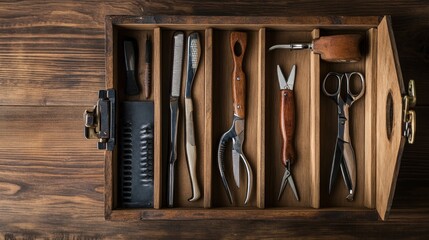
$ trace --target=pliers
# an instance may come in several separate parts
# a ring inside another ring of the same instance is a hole
[[[232,140],[233,144],[233,148],[232,150],[234,165],[241,159],[245,167],[247,178],[247,189],[244,203],[248,204],[252,190],[253,180],[253,175],[251,167],[243,152],[242,147],[245,137],[244,133],[245,129],[245,100],[246,80],[245,75],[242,69],[242,63],[247,43],[247,35],[243,32],[232,32],[230,36],[230,46],[233,57],[234,65],[232,76],[232,88],[234,112],[233,120],[231,128],[225,133],[222,136],[219,143],[217,155],[218,165],[221,178],[231,204],[234,202],[232,196],[225,173],[224,158],[224,154],[228,141]],[[234,176],[237,171],[234,169]]]

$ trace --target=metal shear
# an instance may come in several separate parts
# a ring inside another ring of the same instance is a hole
[[[332,190],[336,178],[340,168],[348,191],[347,200],[352,201],[354,197],[356,186],[356,169],[355,154],[352,145],[349,130],[349,109],[354,102],[363,96],[365,89],[365,82],[364,77],[360,72],[342,73],[329,72],[324,79],[322,89],[325,94],[333,99],[338,107],[338,128],[337,137],[333,160],[331,169],[329,185],[329,194]],[[350,88],[351,80],[357,78],[360,80],[361,87],[360,91],[356,94],[353,93]],[[337,86],[333,93],[326,88],[326,82],[330,79],[337,80]],[[344,99],[341,93],[342,89],[342,83],[345,79],[346,86],[344,95]]]
[[[233,120],[231,128],[225,133],[222,136],[219,143],[217,155],[218,159],[218,165],[223,184],[227,193],[229,201],[232,205],[233,201],[232,196],[225,173],[224,158],[224,154],[228,141],[232,139],[233,145],[232,151],[233,157],[233,161],[239,162],[240,158],[245,167],[247,178],[247,189],[244,203],[247,204],[249,200],[252,191],[253,175],[251,167],[242,150],[242,147],[245,137],[244,133],[245,129],[245,92],[246,80],[245,75],[242,69],[242,62],[247,43],[247,35],[243,32],[232,32],[230,36],[230,46],[233,57],[234,65],[232,76],[232,89],[234,112]],[[236,175],[234,177],[237,183]],[[233,174],[237,174],[235,170]]]

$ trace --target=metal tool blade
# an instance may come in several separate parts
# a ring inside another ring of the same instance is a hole
[[[278,195],[278,199],[279,201],[281,197],[288,182],[288,180],[287,182],[289,175],[290,177],[290,172],[286,167],[285,170],[281,183],[280,190]]]
[[[184,33],[182,32],[176,32],[174,35],[174,43],[173,64],[172,78],[171,89],[171,97],[179,97],[180,95],[181,82],[182,74],[183,59],[184,49]]]
[[[240,187],[240,154],[238,152],[233,149],[232,151],[233,169],[233,174],[235,183],[237,187]]]
[[[240,156],[241,160],[243,161],[243,165],[245,166],[247,177],[247,184],[246,195],[245,199],[244,204],[246,204],[249,202],[251,194],[252,194],[253,182],[253,173],[250,164],[244,154],[241,151]]]
[[[240,118],[236,116],[234,116],[233,125],[233,129],[235,132],[236,137],[233,138],[233,147],[232,151],[233,167],[233,173],[235,182],[238,188],[239,186],[240,188],[240,154],[238,150],[239,148],[241,153],[242,151],[242,146],[244,142],[245,138],[244,132],[245,124],[245,120]]]
[[[311,43],[296,43],[294,44],[285,44],[275,45],[269,48],[269,51],[277,49],[289,49],[293,50],[306,49],[311,49],[313,48],[313,44]]]
[[[293,90],[294,86],[295,79],[296,73],[296,65],[293,65],[287,81],[288,88],[289,90]]]
[[[288,181],[294,194],[297,201],[299,201],[299,199],[296,187],[295,188],[295,184],[292,176],[291,174],[290,177],[289,176]]]
[[[193,32],[195,33],[190,34],[188,38],[188,45],[187,50],[188,48],[187,59],[187,76],[185,92],[185,97],[187,98],[191,98],[192,88],[193,83],[198,67],[201,54],[201,47],[200,40],[198,32]]]
[[[343,145],[343,149],[342,151],[344,158],[343,165],[341,166],[342,168],[343,177],[345,181],[349,193],[347,197],[346,196],[347,200],[352,201],[354,197],[356,184],[356,165],[354,151],[350,143],[345,142]]]
[[[278,196],[278,200],[280,200],[285,188],[287,185],[287,183],[289,183],[292,190],[297,201],[299,201],[299,198],[297,190],[291,173],[289,169],[287,168],[285,168],[285,172],[282,179],[280,190]]]
[[[233,135],[232,128],[222,135],[222,136],[219,143],[218,148],[217,154],[218,166],[222,181],[225,189],[227,193],[228,199],[231,204],[233,203],[233,200],[231,191],[229,187],[227,179],[225,175],[225,167],[224,158],[225,150],[227,146],[227,142],[230,140]]]
[[[173,207],[174,199],[174,171],[175,162],[177,159],[177,133],[179,114],[179,101],[181,84],[182,72],[184,44],[184,36],[183,32],[176,32],[174,35],[174,47],[172,81],[170,103],[170,151],[169,168],[168,203],[169,207]]]
[[[277,72],[279,84],[281,90],[287,89],[287,85],[288,86],[285,78],[283,74],[279,65],[277,65]]]
[[[343,154],[342,156],[342,151],[339,145],[341,140],[337,139],[335,146],[334,155],[332,164],[331,169],[329,183],[329,194],[330,194],[332,190],[339,171],[340,164],[343,160],[342,161]]]
[[[293,65],[289,76],[287,82],[283,74],[279,65],[277,65],[277,72],[280,89],[283,90],[287,89],[289,90],[293,90],[295,80],[296,72],[296,65]]]

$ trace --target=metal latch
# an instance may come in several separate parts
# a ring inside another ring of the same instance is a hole
[[[107,90],[99,90],[99,98],[96,104],[92,110],[86,110],[84,113],[84,120],[85,124],[84,131],[85,137],[88,139],[99,139],[97,146],[98,149],[103,150],[107,150],[112,151],[114,147],[115,143],[115,136],[114,138],[115,130],[115,92],[112,88]]]
[[[416,128],[416,114],[414,110],[416,103],[415,85],[414,80],[410,80],[409,82],[408,89],[408,94],[403,97],[403,117],[404,115],[403,122],[403,136],[407,137],[410,144],[414,143],[414,139]]]

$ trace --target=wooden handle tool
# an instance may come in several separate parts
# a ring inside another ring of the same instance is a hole
[[[200,198],[201,194],[198,184],[197,175],[197,148],[195,138],[195,129],[193,117],[194,107],[193,109],[192,92],[192,87],[195,76],[197,72],[201,54],[201,49],[200,38],[198,32],[194,32],[189,35],[188,39],[187,56],[187,76],[185,92],[185,105],[186,139],[186,151],[189,173],[191,181],[192,189],[192,197],[187,201],[195,201]]]
[[[244,56],[247,44],[247,34],[243,32],[232,32],[230,36],[230,46],[233,57],[233,61],[234,63],[233,67],[232,80],[232,89],[234,109],[234,114],[239,117],[243,119],[245,118],[245,101],[246,97],[245,93],[246,89],[246,78],[242,68],[243,56]]]
[[[296,71],[296,67],[297,66],[293,65],[292,69],[287,81],[286,80],[281,70],[279,65],[277,65],[277,70],[280,89],[280,114],[279,118],[280,122],[280,128],[283,142],[282,145],[282,153],[281,157],[283,165],[286,167],[289,165],[294,163],[296,157],[294,147],[295,120],[295,102],[293,89],[295,80]]]
[[[280,126],[281,134],[283,142],[282,143],[281,156],[282,162],[285,167],[289,164],[293,164],[295,160],[294,138],[295,132],[295,103],[294,94],[293,90],[286,89],[280,91],[281,96],[280,97]]]
[[[295,80],[296,70],[296,66],[294,65],[289,76],[287,82],[279,66],[277,66],[277,70],[279,83],[280,87],[280,128],[283,142],[282,140],[281,160],[285,170],[281,183],[278,199],[279,201],[287,183],[289,184],[295,196],[296,200],[300,201],[298,194],[292,175],[291,170],[291,166],[295,161],[296,158],[294,146],[295,124],[295,102],[293,89]]]
[[[324,36],[314,40],[312,43],[301,43],[285,44],[275,45],[269,48],[270,51],[276,49],[289,49],[293,50],[304,49],[310,49],[314,51],[314,53],[320,54],[321,59],[330,62],[358,62],[361,58],[361,54],[360,47],[362,36],[359,34],[343,34],[345,35],[340,35]]]

